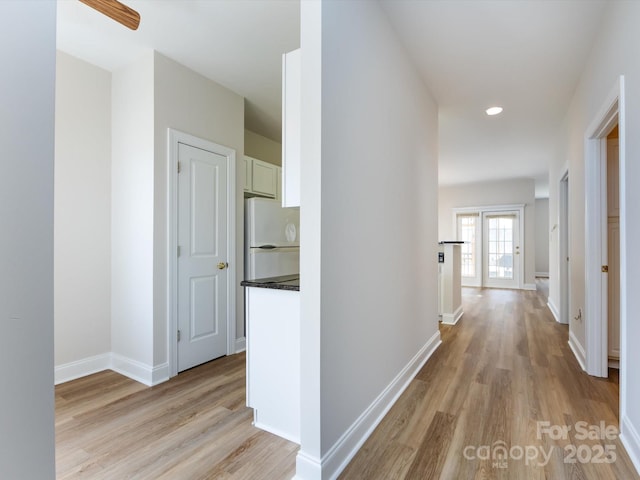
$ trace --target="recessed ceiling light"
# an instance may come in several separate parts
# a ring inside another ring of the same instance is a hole
[[[495,106],[487,109],[486,110],[486,114],[490,116],[496,115],[500,114],[503,110],[503,108],[501,107]]]

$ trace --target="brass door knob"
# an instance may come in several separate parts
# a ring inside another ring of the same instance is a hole
[[[220,270],[222,270],[228,267],[228,263],[224,262],[220,262],[217,264],[217,268]]]

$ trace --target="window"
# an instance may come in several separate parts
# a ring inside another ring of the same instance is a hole
[[[461,264],[462,276],[474,278],[476,277],[476,235],[478,215],[458,215],[458,240],[466,242],[461,247]]]

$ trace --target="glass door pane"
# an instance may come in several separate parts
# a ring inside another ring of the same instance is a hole
[[[518,240],[519,214],[505,213],[503,214],[487,214],[484,219],[485,237],[485,286],[519,288],[518,267],[519,244]]]

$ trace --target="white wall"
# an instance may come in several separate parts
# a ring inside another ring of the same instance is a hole
[[[0,56],[3,66],[0,70],[0,144],[3,148],[0,187],[0,321],[3,333],[0,340],[0,477],[14,480],[49,479],[55,478],[54,457],[53,329],[53,195],[56,4],[53,0],[37,2],[0,2]]]
[[[636,134],[640,129],[640,58],[638,50],[640,43],[640,31],[637,27],[637,20],[640,16],[640,3],[629,1],[611,2],[600,34],[595,44],[568,111],[556,158],[550,170],[550,224],[558,223],[558,186],[565,167],[569,167],[569,191],[570,231],[577,234],[570,236],[571,280],[570,330],[580,344],[585,347],[585,323],[573,319],[580,307],[584,313],[585,297],[584,235],[579,233],[585,231],[584,138],[589,124],[593,121],[621,74],[625,76],[625,102],[626,129],[620,131],[621,145],[626,145],[626,176],[620,184],[625,196],[626,214],[620,220],[627,227],[622,232],[622,241],[626,246],[626,262],[621,266],[626,275],[621,281],[621,289],[626,292],[621,301],[622,321],[626,317],[626,332],[623,324],[621,375],[621,403],[620,418],[623,440],[636,465],[640,471],[640,369],[640,351],[636,344],[640,334],[640,322],[636,321],[640,305],[640,252],[635,247],[640,241],[640,170],[640,137]],[[550,295],[556,305],[560,305],[558,280],[556,271],[558,263],[557,233],[554,233],[551,251],[551,277]]]
[[[430,340],[439,342],[437,314],[437,235],[433,226],[437,221],[437,108],[378,4],[371,2],[302,2],[302,70],[303,124],[301,229],[302,369],[302,444],[298,459],[298,478],[329,478],[352,451],[348,442],[361,439],[370,417],[357,421]],[[321,84],[310,77],[321,73]]]
[[[61,52],[56,53],[56,67],[54,247],[54,281],[55,367],[111,352],[111,204],[111,73]]]
[[[112,352],[126,364],[119,366],[133,372],[138,367],[147,370],[153,365],[153,347],[154,321],[153,298],[154,170],[154,105],[153,52],[149,51],[135,63],[112,74],[112,215],[111,312]]]
[[[535,200],[535,271],[536,275],[545,276],[549,274],[549,240],[550,236],[549,213],[549,198],[539,198]]]
[[[167,147],[167,129],[172,128],[236,150],[236,161],[240,162],[244,152],[244,98],[233,92],[156,52],[154,58],[155,155],[154,176],[154,238],[153,242],[154,262],[154,366],[168,362],[167,341],[167,263],[167,172],[168,168]],[[243,199],[244,169],[236,168],[236,254],[235,263],[237,283],[236,288],[236,337],[244,338],[244,318],[243,289],[238,284],[244,277],[244,204]],[[234,266],[234,259],[229,259],[229,264]]]
[[[525,204],[524,217],[524,253],[525,257],[524,262],[525,267],[524,282],[530,285],[535,284],[535,183],[533,179],[513,179],[504,181],[484,182],[452,186],[444,186],[439,188],[439,197],[438,236],[440,240],[448,240],[455,239],[455,226],[453,220],[453,208],[515,204]]]
[[[281,143],[251,131],[245,129],[244,146],[244,150],[246,155],[280,166],[282,165],[282,147]]]

